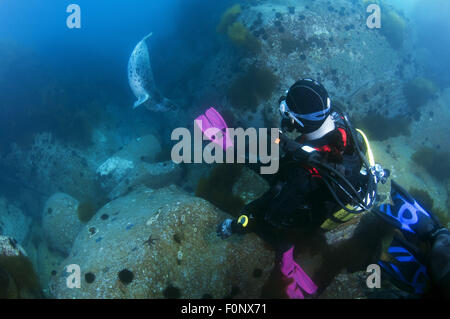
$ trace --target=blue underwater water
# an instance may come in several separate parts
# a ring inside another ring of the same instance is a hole
[[[175,140],[170,136],[175,128],[194,129],[194,120],[211,107],[216,107],[231,127],[277,128],[280,122],[278,99],[298,78],[315,78],[327,88],[333,105],[346,110],[355,126],[364,130],[373,144],[376,159],[428,209],[433,209],[443,225],[448,227],[450,202],[450,138],[448,122],[450,115],[450,0],[340,0],[336,1],[318,0],[132,0],[1,0],[0,5],[0,235],[14,238],[27,252],[41,287],[13,296],[9,289],[0,287],[0,297],[115,298],[168,297],[196,298],[213,292],[196,293],[198,286],[175,288],[161,278],[164,294],[139,295],[130,288],[121,294],[102,292],[98,295],[88,289],[77,295],[63,292],[58,285],[66,259],[82,262],[78,253],[87,247],[104,247],[116,230],[129,250],[145,257],[162,243],[174,248],[173,263],[180,266],[187,282],[196,280],[183,258],[188,254],[182,245],[187,235],[175,230],[195,227],[176,220],[173,224],[157,226],[143,212],[147,207],[139,192],[161,192],[161,203],[154,203],[148,194],[152,217],[164,206],[189,212],[191,198],[202,198],[236,218],[242,207],[264,193],[266,181],[240,168],[225,169],[219,165],[199,164],[175,164],[170,156]],[[145,40],[150,63],[132,67],[140,74],[147,67],[154,81],[146,79],[144,88],[149,95],[147,103],[133,110],[133,104],[139,99],[130,80],[130,57],[140,41],[151,33],[151,37]],[[126,285],[135,279],[115,265],[111,256],[111,265],[96,269],[82,276],[92,285],[107,278],[107,268],[119,272],[119,280]],[[235,293],[241,297],[281,297],[269,293],[271,285],[269,275],[252,265],[253,274],[263,272],[266,286],[249,282],[248,295]],[[324,298],[336,298],[336,271],[330,267],[316,276],[325,284],[319,290]],[[367,6],[372,3],[381,6],[381,30],[367,27]],[[66,8],[75,3],[80,10],[80,27],[70,28],[67,23],[71,13]],[[215,216],[205,222],[214,234],[218,221],[225,216]],[[178,287],[184,285],[170,267],[169,274]],[[202,236],[215,246],[215,236],[203,230]],[[344,229],[342,234],[326,235],[332,241],[352,231]],[[305,264],[310,271],[318,262],[311,257]],[[357,298],[363,295],[352,295],[350,287],[343,298]],[[121,216],[121,207],[130,214],[129,221]],[[149,226],[157,235],[139,232]],[[0,280],[5,268],[0,259]],[[178,189],[163,196],[171,186]],[[258,252],[265,261],[268,252]],[[389,195],[387,186],[379,192]],[[175,198],[168,205],[163,198]],[[50,236],[49,229],[61,229]]]

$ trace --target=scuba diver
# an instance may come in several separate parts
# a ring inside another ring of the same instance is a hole
[[[373,295],[374,298],[381,297],[400,298],[435,297],[450,298],[450,233],[447,228],[443,227],[435,216],[430,212],[424,209],[410,194],[394,181],[391,181],[391,196],[392,204],[383,204],[372,210],[379,217],[395,229],[394,237],[388,249],[388,255],[378,262],[382,270],[382,277],[386,274],[392,283],[403,291],[393,290],[388,292],[382,291]]]
[[[330,98],[325,88],[317,81],[310,79],[299,79],[279,100],[279,109],[283,118],[280,128],[291,132],[295,130],[302,135],[296,140],[289,139],[280,129],[280,138],[278,142],[285,154],[280,160],[280,170],[272,177],[270,189],[264,195],[245,206],[240,217],[234,220],[227,219],[218,225],[217,233],[223,240],[234,234],[256,233],[276,247],[277,252],[276,256],[281,266],[281,271],[286,277],[295,279],[286,291],[290,298],[303,298],[302,289],[310,295],[318,289],[293,258],[294,245],[283,235],[287,229],[299,229],[305,231],[321,229],[329,230],[359,214],[372,208],[376,200],[376,186],[378,182],[385,182],[390,173],[374,162],[367,138],[362,131],[353,129],[346,115],[332,107]],[[367,160],[364,151],[369,155]]]

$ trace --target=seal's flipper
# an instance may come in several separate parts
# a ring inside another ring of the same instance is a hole
[[[140,99],[134,103],[133,109],[135,109],[149,100],[149,96],[148,94],[144,96],[145,97]]]
[[[153,35],[153,32],[151,32],[151,33],[144,37],[142,41],[145,41]]]

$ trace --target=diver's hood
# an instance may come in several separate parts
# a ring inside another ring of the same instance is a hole
[[[323,124],[316,130],[310,133],[304,134],[302,135],[304,136],[306,140],[314,140],[322,138],[324,136],[335,129],[336,128],[335,123],[331,115],[329,115],[325,120]]]

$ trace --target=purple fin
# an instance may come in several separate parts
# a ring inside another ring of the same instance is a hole
[[[281,271],[286,277],[295,279],[294,282],[288,286],[286,292],[290,298],[295,299],[303,299],[304,297],[300,289],[301,287],[304,291],[309,294],[313,294],[317,291],[318,287],[296,262],[293,257],[294,245],[290,249],[283,254],[281,265]]]
[[[206,111],[204,115],[200,115],[195,121],[195,124],[201,129],[203,133],[208,139],[217,144],[223,147],[224,151],[230,147],[233,147],[233,143],[229,135],[228,131],[228,127],[226,123],[220,113],[212,107]],[[218,133],[220,130],[221,134]]]

